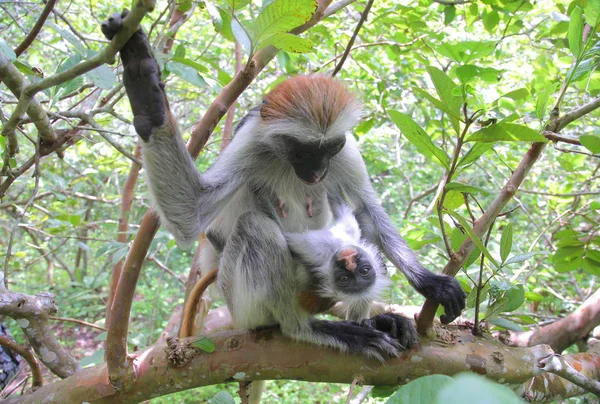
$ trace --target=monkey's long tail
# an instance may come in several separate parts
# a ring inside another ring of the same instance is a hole
[[[202,296],[209,285],[215,281],[218,273],[218,268],[216,268],[211,270],[201,277],[199,281],[196,283],[189,296],[184,309],[183,316],[182,325],[179,333],[179,337],[182,338],[193,336],[194,322],[197,312],[197,308]]]

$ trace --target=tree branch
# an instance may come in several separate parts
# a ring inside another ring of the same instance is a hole
[[[367,18],[369,12],[373,4],[374,0],[369,0],[365,7],[364,11],[362,13],[358,23],[344,51],[340,60],[336,66],[331,74],[332,77],[335,77],[338,72],[340,71],[352,48],[359,32]]]
[[[130,367],[126,383],[119,391],[109,384],[106,365],[101,365],[85,369],[70,378],[39,389],[35,392],[22,398],[15,398],[7,403],[42,402],[45,397],[51,396],[53,402],[136,403],[150,398],[196,387],[234,381],[288,379],[315,382],[350,383],[357,377],[370,385],[398,385],[432,372],[451,375],[469,369],[509,384],[521,384],[543,372],[532,364],[552,353],[548,347],[543,345],[529,348],[507,348],[493,339],[475,338],[467,329],[453,333],[455,343],[429,341],[397,358],[389,360],[384,364],[309,344],[297,343],[272,330],[262,330],[257,332],[235,331],[209,335],[217,347],[212,354],[202,353],[188,345],[198,338],[185,339],[181,344],[171,341],[169,346],[158,344],[134,354],[135,370]],[[180,362],[189,356],[190,360],[180,368],[173,368],[170,361]]]
[[[29,33],[23,40],[14,50],[15,54],[18,56],[22,54],[33,42],[41,30],[48,16],[53,9],[55,4],[57,0],[49,0],[46,4],[39,17],[35,24]]]
[[[38,388],[43,385],[43,379],[39,363],[33,354],[27,349],[6,336],[0,335],[0,345],[18,354],[23,357],[30,367],[32,375],[32,390],[36,390]]]

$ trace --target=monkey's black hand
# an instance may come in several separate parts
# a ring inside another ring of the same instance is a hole
[[[450,277],[445,275],[437,275],[432,274],[433,276],[425,280],[423,287],[418,291],[423,295],[436,301],[443,306],[445,310],[445,314],[440,316],[440,319],[443,324],[448,324],[453,321],[459,316],[466,305],[466,295],[458,281],[454,277]]]
[[[384,313],[368,319],[362,320],[360,324],[364,327],[372,328],[387,334],[391,337],[399,341],[402,349],[409,349],[417,344],[419,336],[413,324],[409,319],[393,313]]]
[[[149,141],[152,134],[165,124],[167,117],[168,105],[164,91],[164,85],[161,81],[161,71],[154,57],[146,35],[140,27],[130,38],[120,51],[123,64],[123,82],[130,102],[134,117],[134,126],[139,136],[145,141]],[[102,32],[108,39],[112,39],[122,27],[123,20],[129,13],[128,9],[121,12],[112,14],[101,26]]]

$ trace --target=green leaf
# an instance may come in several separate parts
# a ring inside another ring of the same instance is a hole
[[[296,27],[300,26],[309,20],[317,9],[318,4],[316,0],[275,0],[274,2],[266,6],[260,13],[256,20],[253,31],[255,40],[259,43],[274,35],[285,33]]]
[[[579,139],[582,145],[590,151],[595,154],[600,152],[600,136],[590,135],[580,135]]]
[[[519,88],[521,89],[514,90],[502,95],[502,96],[498,98],[509,98],[514,100],[518,100],[526,98],[530,96],[530,91],[525,88]]]
[[[193,60],[188,59],[184,58],[175,57],[171,60],[174,62],[177,62],[193,68],[200,73],[209,73],[210,71],[207,67]]]
[[[456,7],[454,6],[446,6],[444,9],[444,25],[449,25],[455,19],[456,15]]]
[[[2,38],[0,36],[0,53],[5,56],[11,61],[15,61],[17,57],[15,53],[8,43]]]
[[[386,401],[386,404],[427,403],[432,403],[435,399],[442,388],[452,382],[452,378],[450,376],[442,375],[431,375],[418,378],[401,387]]]
[[[94,352],[92,355],[84,357],[80,360],[79,364],[81,367],[92,366],[98,365],[104,363],[105,352],[106,351],[102,348]]]
[[[213,20],[213,25],[216,31],[222,33],[223,37],[233,42],[236,40],[232,31],[232,21],[233,19],[230,13],[222,8],[217,7],[220,18],[222,21],[222,28],[219,28],[219,20]]]
[[[540,255],[545,253],[541,252],[527,252],[529,253],[520,254],[513,256],[504,262],[505,267],[507,265],[524,262],[536,255]]]
[[[459,115],[460,108],[463,103],[463,98],[460,96],[453,95],[453,91],[457,86],[448,76],[448,75],[438,68],[431,66],[427,66],[427,70],[433,82],[442,103],[446,105],[448,109],[452,114],[450,118],[452,126],[456,133],[460,133],[460,127],[458,119],[454,118],[454,116]]]
[[[190,0],[183,0],[178,3],[177,8],[180,11],[184,13],[188,11],[192,8],[192,1]]]
[[[175,58],[181,58],[181,59],[185,58],[186,51],[185,46],[185,45],[181,43],[176,47],[174,55]]]
[[[550,85],[540,92],[536,104],[536,115],[541,121],[545,118],[550,97],[552,95],[556,92],[560,85],[561,84],[557,82]]]
[[[492,324],[512,331],[526,331],[523,327],[516,323],[503,317],[494,316],[486,319],[486,320]]]
[[[516,310],[521,307],[525,300],[525,294],[524,287],[521,283],[517,285],[511,285],[510,289],[504,292],[504,297],[508,298],[508,302],[503,311],[506,312],[511,312]]]
[[[484,11],[482,15],[482,20],[484,27],[489,33],[493,33],[495,29],[498,25],[500,19],[499,14],[497,11],[492,9],[490,12]]]
[[[252,41],[249,36],[246,30],[236,19],[231,19],[231,29],[232,33],[236,40],[240,45],[246,54],[250,55],[252,51]]]
[[[600,0],[586,0],[584,8],[584,12],[586,23],[593,27],[597,27],[600,22]]]
[[[235,404],[235,400],[234,399],[230,393],[226,391],[219,391],[210,401],[211,404]]]
[[[389,115],[393,121],[410,143],[414,145],[421,154],[444,167],[448,169],[448,157],[442,149],[433,143],[427,133],[407,115],[397,111],[389,111]]]
[[[193,68],[189,66],[182,63],[178,62],[172,60],[167,63],[167,69],[172,72],[176,75],[189,83],[194,85],[198,87],[207,87],[208,85],[202,76]]]
[[[489,380],[484,377],[471,373],[462,373],[455,376],[452,382],[445,384],[435,400],[430,402],[433,404],[463,404],[467,403],[480,402],[479,399],[484,398],[486,404],[523,404],[524,402],[509,388]],[[411,402],[407,401],[407,403],[418,403],[416,402]]]
[[[461,82],[466,83],[470,82],[475,78],[479,78],[487,83],[497,83],[500,79],[503,71],[488,67],[482,67],[470,64],[466,64],[457,67],[454,71],[457,76]]]
[[[486,152],[493,147],[493,143],[487,142],[478,142],[466,153],[464,157],[462,157],[457,164],[457,167],[465,166],[474,162],[482,155]]]
[[[287,33],[280,34],[274,35],[259,44],[257,50],[259,50],[267,46],[271,45],[281,50],[292,53],[306,53],[311,51],[313,46],[312,42],[305,38],[299,37],[295,35]]]
[[[396,391],[398,390],[400,386],[394,385],[375,385],[371,391],[371,397],[376,398],[386,398],[390,396]]]
[[[543,301],[544,299],[543,295],[540,294],[535,292],[525,292],[525,298],[530,301],[537,302]]]
[[[466,302],[467,309],[468,308],[474,308],[476,303],[477,297],[477,287],[474,287],[471,291],[467,297]],[[490,289],[489,284],[486,284],[483,288],[480,293],[480,303],[484,301],[486,299]]]
[[[430,101],[436,108],[446,113],[452,117],[460,120],[460,115],[455,112],[450,110],[448,106],[430,94],[426,91],[420,88],[415,87],[412,91]]]
[[[545,142],[548,140],[537,131],[532,129],[525,125],[501,122],[481,129],[470,135],[466,141],[477,141],[488,142],[509,141],[540,142]]]
[[[223,29],[224,25],[224,20],[218,7],[210,2],[206,1],[205,3],[206,9],[210,17],[216,32],[221,33]]]
[[[486,190],[476,187],[463,184],[456,182],[449,182],[446,186],[447,191],[448,190],[452,190],[457,191],[462,193],[479,194],[486,195],[490,194]]]
[[[245,7],[249,4],[251,0],[226,0],[227,5],[234,11],[239,10]]]
[[[196,348],[208,353],[211,353],[215,351],[215,343],[211,339],[204,337],[203,337],[191,343],[192,347]]]
[[[53,29],[61,38],[65,39],[73,45],[77,50],[81,52],[85,52],[85,47],[81,42],[71,31],[64,29],[53,22],[49,20],[44,24]]]
[[[489,318],[497,315],[505,311],[505,309],[508,305],[510,300],[506,297],[501,297],[499,298],[498,298],[489,306],[487,308],[484,315],[483,314],[483,319],[487,320]]]
[[[477,247],[485,256],[495,267],[499,268],[500,266],[497,262],[489,252],[482,242],[479,237],[477,237],[473,231],[472,226],[466,219],[459,214],[455,212],[451,211],[444,211],[458,221]]]
[[[434,50],[442,55],[462,64],[466,64],[489,55],[494,51],[496,45],[496,41],[462,41],[455,44],[445,43],[446,44],[437,45],[432,43],[428,43]]]
[[[98,87],[104,89],[112,89],[115,85],[117,81],[117,78],[114,72],[106,65],[102,65],[86,73],[86,77],[87,77]]]
[[[581,267],[582,260],[585,250],[583,245],[579,246],[562,247],[557,249],[553,255],[552,260],[555,270],[562,273],[576,270]]]
[[[504,229],[502,233],[500,244],[500,250],[501,260],[503,264],[505,262],[512,248],[513,238],[513,233],[512,224],[508,223]]]
[[[600,276],[600,251],[598,250],[589,249],[586,251],[586,255],[581,264],[582,268],[587,272],[596,276]]]
[[[575,58],[579,58],[582,49],[583,27],[584,29],[583,16],[583,10],[579,6],[575,6],[572,11],[570,15],[569,30],[568,37],[569,47],[572,53]]]

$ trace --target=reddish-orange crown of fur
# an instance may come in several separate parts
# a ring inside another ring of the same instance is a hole
[[[260,112],[263,120],[289,119],[315,123],[323,133],[334,123],[347,108],[358,110],[358,106],[352,94],[338,81],[328,76],[319,75],[311,76],[297,76],[284,81],[265,97]]]

